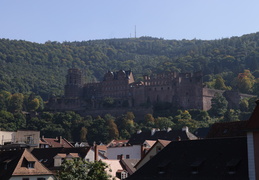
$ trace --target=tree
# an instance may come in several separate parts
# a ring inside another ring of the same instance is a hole
[[[255,83],[255,78],[251,73],[249,70],[244,70],[244,72],[243,73],[239,73],[238,78],[237,76],[236,82],[237,86],[240,91],[240,92],[245,93],[251,93],[253,89],[253,87]]]
[[[155,119],[155,124],[156,128],[163,129],[171,128],[175,125],[169,118],[163,117],[159,117]]]
[[[114,139],[118,139],[119,135],[119,132],[116,124],[115,123],[114,119],[108,119],[107,122],[108,128],[109,138],[110,140]]]
[[[222,94],[218,93],[217,92],[211,100],[211,109],[209,111],[210,114],[217,117],[223,116],[224,114],[227,110],[228,103],[226,99]]]
[[[244,98],[245,99],[241,99],[239,105],[239,109],[243,112],[247,112],[249,108],[249,104],[248,99]]]
[[[215,81],[214,87],[215,89],[224,90],[230,90],[230,87],[228,87],[225,85],[225,81],[224,80],[221,76],[217,76],[217,77]]]
[[[225,122],[239,121],[238,114],[239,116],[239,112],[232,109],[229,109],[225,112],[223,120]]]
[[[9,102],[9,108],[8,108],[10,112],[21,111],[23,107],[23,102],[24,98],[23,94],[19,93],[16,93],[12,95]]]
[[[86,135],[87,137],[87,129],[84,127],[82,127],[80,131],[80,140],[81,142],[85,142],[87,140]]]
[[[66,160],[62,163],[60,172],[59,170],[57,174],[57,179],[60,180],[107,180],[111,179],[111,176],[106,173],[105,169],[108,168],[107,164],[101,161],[89,162],[83,159],[78,158],[74,158],[71,160]]]
[[[40,100],[37,98],[35,98],[29,102],[28,105],[28,110],[31,111],[36,111],[40,106]]]

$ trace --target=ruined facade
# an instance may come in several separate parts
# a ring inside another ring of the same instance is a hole
[[[152,105],[156,103],[162,103],[167,102],[180,109],[196,109],[209,110],[211,107],[211,100],[217,92],[223,94],[229,102],[232,107],[237,106],[241,97],[247,95],[242,95],[237,92],[226,91],[210,89],[203,86],[203,77],[201,72],[191,73],[181,73],[173,72],[150,76],[144,75],[143,77],[143,81],[135,82],[132,71],[124,71],[122,70],[115,72],[108,71],[104,76],[103,80],[99,82],[84,84],[82,78],[82,71],[78,69],[69,69],[66,77],[65,94],[63,98],[52,100],[50,100],[50,108],[58,110],[93,110],[104,109],[109,106],[115,109],[119,107],[136,108],[144,107],[148,105]]]

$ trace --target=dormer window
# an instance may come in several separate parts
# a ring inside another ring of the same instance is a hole
[[[34,168],[35,164],[35,162],[33,161],[29,162],[28,161],[27,167],[30,168]]]
[[[194,174],[198,174],[199,172],[199,170],[201,166],[204,161],[205,160],[196,160],[198,161],[194,161],[191,165],[192,170],[191,173]]]
[[[235,174],[236,174],[238,164],[239,164],[241,160],[239,159],[233,159],[229,161],[226,166],[227,166],[228,170],[228,174],[232,175]]]
[[[171,160],[168,159],[164,161],[159,164],[157,168],[158,168],[158,174],[161,175],[165,174],[167,169],[168,169],[168,168],[170,164]]]

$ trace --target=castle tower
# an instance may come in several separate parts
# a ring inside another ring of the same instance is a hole
[[[81,95],[83,83],[82,78],[82,71],[78,69],[69,69],[66,78],[65,93],[65,97],[68,98],[73,98],[80,97]]]

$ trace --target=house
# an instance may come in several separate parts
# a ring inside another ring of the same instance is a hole
[[[61,147],[57,148],[35,148],[32,152],[32,153],[42,164],[54,173],[58,170],[60,169],[61,164],[64,159],[69,160],[73,158],[79,158],[79,157],[86,160],[87,161],[92,162],[96,160],[104,159],[107,158],[102,155],[103,154],[98,153],[98,155],[95,155],[95,149],[90,147],[69,148],[68,148]]]
[[[70,142],[61,136],[54,138],[45,138],[43,135],[40,139],[40,145],[39,143],[40,148],[45,148],[56,147],[54,148],[61,147],[70,148],[74,147]]]
[[[31,150],[36,147],[39,147],[40,132],[39,131],[23,130],[17,130],[17,132],[11,131],[0,131],[0,148],[3,149],[16,149],[27,148]]]
[[[143,154],[143,146],[141,145],[129,145],[127,146],[115,147],[111,147],[107,148],[107,158],[110,159],[120,159],[122,155],[124,159],[136,159],[140,160]]]
[[[105,162],[108,166],[108,168],[106,168],[106,172],[116,179],[124,179],[133,174],[136,170],[134,167],[137,163],[140,160],[136,159],[124,159],[123,156],[120,156],[120,159],[102,159],[101,161]]]
[[[192,141],[184,141],[172,142],[153,158],[128,178],[136,180],[141,179],[179,179],[184,180],[195,179],[199,180],[201,179],[242,180],[259,180],[259,105],[259,101],[255,101],[257,105],[248,121],[235,122],[215,124],[208,135],[211,138]]]
[[[128,176],[128,172],[124,170],[120,162],[120,160],[108,159],[102,159],[104,160],[100,160],[102,161],[108,165],[108,166],[105,170],[107,173],[108,174],[112,176],[112,178],[117,179],[126,179]]]
[[[11,151],[0,151],[0,179],[3,180],[16,180],[20,179],[25,180],[33,179],[42,180],[53,180],[55,179],[53,173],[51,172],[43,165],[26,149],[21,149],[23,150]]]
[[[190,179],[197,180],[205,179],[212,180],[216,179],[225,180],[248,180],[247,145],[246,147],[247,141],[246,137],[237,137],[233,138],[207,139],[188,141],[173,141],[169,144],[159,153],[151,159],[127,179],[138,180],[142,179],[155,180],[173,179],[190,180]]]
[[[234,137],[246,137],[246,126],[248,121],[236,121],[232,122],[222,122],[214,123],[209,130],[208,134],[207,134],[206,138],[217,138]]]
[[[128,172],[128,176],[132,175],[136,170],[135,165],[136,167],[136,165],[139,161],[139,159],[122,159],[124,158],[120,159],[120,162],[124,170],[126,170]]]
[[[156,140],[160,139],[172,141],[185,140],[193,140],[198,139],[197,137],[190,132],[187,126],[186,126],[179,130],[170,130],[172,129],[162,130],[152,129],[151,132],[141,132],[133,134],[127,143],[133,145],[142,144],[146,141],[145,140]]]
[[[156,142],[149,150],[144,156],[135,166],[136,169],[139,169],[141,167],[152,158],[158,153],[172,141],[162,140],[157,140]]]

